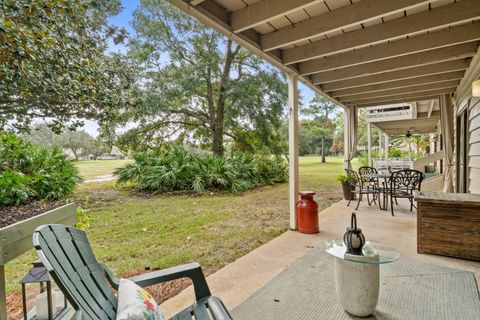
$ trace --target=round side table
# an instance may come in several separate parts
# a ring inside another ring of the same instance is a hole
[[[378,300],[379,294],[380,274],[379,270],[381,264],[390,263],[395,261],[400,257],[399,253],[391,248],[372,242],[367,242],[362,250],[362,255],[353,254],[347,253],[347,247],[342,240],[333,240],[326,243],[326,252],[330,254],[334,257],[334,264],[336,289],[340,302],[345,310],[352,315],[360,317],[365,317],[371,315],[375,310]]]

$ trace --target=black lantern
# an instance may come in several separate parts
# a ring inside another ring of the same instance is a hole
[[[362,249],[365,244],[365,238],[362,233],[361,229],[357,228],[357,223],[356,214],[352,211],[351,222],[351,226],[347,228],[343,238],[344,242],[347,247],[347,253],[362,255]]]
[[[46,293],[46,297],[47,303],[46,303],[48,318],[49,320],[56,319],[60,315],[67,309],[67,301],[64,297],[63,307],[59,307],[53,294],[52,289],[52,281],[49,274],[47,270],[39,260],[32,262],[33,267],[23,278],[21,281],[22,289],[22,297],[24,320],[28,320],[27,312],[26,284],[30,284],[37,283],[40,285],[40,295]],[[45,307],[45,303],[39,306],[37,303],[37,315],[36,319],[39,319],[39,309]]]

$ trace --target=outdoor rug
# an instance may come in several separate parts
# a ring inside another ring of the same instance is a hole
[[[286,320],[321,319],[330,320],[354,319],[429,320],[476,320],[480,319],[480,300],[476,283],[473,273],[460,270],[445,268],[405,259],[401,259],[393,263],[383,265],[379,268],[381,276],[379,301],[375,312],[372,316],[365,318],[353,317],[344,311],[336,295],[333,265],[333,257],[324,252],[323,245],[318,245],[310,252],[297,260],[253,295],[233,310],[232,315],[235,320]]]

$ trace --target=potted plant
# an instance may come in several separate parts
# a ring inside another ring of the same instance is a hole
[[[344,196],[345,201],[346,200],[354,200],[355,194],[351,192],[351,191],[355,189],[355,186],[354,186],[350,183],[351,181],[347,175],[342,175],[344,174],[337,176],[337,180],[341,182]]]

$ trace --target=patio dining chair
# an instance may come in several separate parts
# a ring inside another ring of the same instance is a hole
[[[377,169],[373,167],[367,166],[363,166],[358,169],[358,172],[360,176],[363,189],[365,189],[378,190],[379,186],[379,181],[378,177],[366,177],[366,175],[377,175],[378,173]],[[374,194],[372,198],[372,202],[376,203],[376,194]],[[369,198],[369,194],[367,194],[367,198],[370,205],[371,202]]]
[[[43,225],[36,229],[33,235],[33,244],[40,259],[49,272],[53,279],[76,312],[76,320],[116,320],[117,299],[112,290],[118,290],[120,279],[114,277],[110,271],[102,264],[97,261],[93,253],[85,233],[72,227],[61,225]],[[211,320],[228,320],[232,319],[221,300],[211,295],[209,288],[200,266],[198,263],[191,263],[128,278],[133,282],[142,287],[186,277],[190,278],[193,282],[196,302],[170,319],[176,320],[185,319]]]
[[[367,195],[368,205],[371,205],[368,195],[372,194],[374,199],[378,199],[379,195],[379,190],[376,188],[364,187],[362,179],[356,171],[348,169],[345,169],[346,174],[350,182],[351,188],[351,193],[358,194],[358,201],[355,210],[357,210],[361,201],[362,201],[363,195]],[[351,197],[347,205],[348,207],[351,202]],[[369,186],[368,184],[364,186]]]
[[[414,196],[412,191],[420,191],[423,178],[423,173],[417,170],[404,169],[404,170],[396,171],[392,173],[390,180],[390,197],[391,213],[394,217],[394,210],[393,206],[394,202],[398,205],[397,198],[405,198],[409,200],[410,204],[410,211],[412,211],[415,206],[413,202]]]

